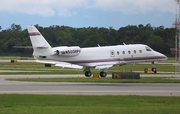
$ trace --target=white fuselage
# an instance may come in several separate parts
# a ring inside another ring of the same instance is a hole
[[[123,45],[111,46],[97,47],[81,48],[81,52],[77,55],[75,56],[71,56],[53,55],[47,55],[47,59],[64,62],[66,62],[79,65],[93,67],[99,65],[104,65],[112,63],[112,64],[116,65],[120,65],[128,63],[144,62],[151,61],[157,61],[166,60],[167,58],[166,56],[160,53],[153,50],[147,46],[145,45],[139,44],[136,44],[132,45]],[[36,54],[35,56],[37,56]],[[149,49],[146,49],[147,48]]]

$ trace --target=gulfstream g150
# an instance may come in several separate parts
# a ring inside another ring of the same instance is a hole
[[[49,62],[45,61],[44,63],[56,64],[54,65],[57,66],[66,67],[70,68],[81,69],[84,67],[85,76],[90,77],[92,74],[90,70],[90,68],[101,69],[100,76],[102,77],[106,77],[108,68],[118,65],[123,65],[128,63],[147,62],[153,62],[165,60],[168,58],[166,56],[150,48],[149,46],[141,44],[126,45],[106,46],[102,46],[83,48],[78,47],[80,46],[76,46],[66,47],[68,46],[51,47],[50,45],[36,28],[36,27],[32,25],[28,27],[28,31],[32,45],[33,49],[33,55],[36,61],[39,62],[44,62],[37,59],[40,58],[44,58],[49,60],[53,60],[55,62]]]

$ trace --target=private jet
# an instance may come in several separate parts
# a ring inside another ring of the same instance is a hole
[[[142,44],[133,44],[125,45],[127,44],[122,45],[108,46],[102,46],[98,45],[97,47],[93,47],[81,48],[78,46],[67,46],[51,47],[49,43],[47,42],[43,36],[37,29],[34,25],[31,25],[27,27],[33,49],[33,55],[36,61],[37,62],[55,64],[55,66],[65,67],[70,68],[80,69],[84,68],[84,72],[86,77],[90,77],[92,75],[91,68],[103,70],[99,73],[101,77],[106,77],[108,69],[111,67],[120,65],[119,66],[131,63],[148,62],[152,62],[152,63],[160,61],[167,60],[167,58],[165,55],[153,50],[149,46]],[[41,58],[49,60],[53,60],[53,62],[43,61],[39,60],[39,58]]]

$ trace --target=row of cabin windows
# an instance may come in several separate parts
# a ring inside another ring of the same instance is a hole
[[[153,50],[149,47],[145,47],[146,51],[151,51]],[[133,51],[135,55],[137,52],[135,49],[134,51]],[[129,49],[128,54],[131,54],[131,51]],[[117,55],[121,54],[119,53],[121,52],[117,51]],[[142,50],[139,50],[139,53],[142,53]],[[111,52],[111,55],[114,55],[114,52]],[[125,54],[125,51],[122,51],[123,54]]]
[[[136,50],[133,51],[135,55],[137,52]],[[117,55],[121,54],[119,53],[121,52],[117,51]],[[139,50],[139,53],[142,53],[142,50]],[[128,54],[131,54],[131,51],[128,51]],[[125,51],[122,51],[123,54],[125,54]],[[115,55],[113,53],[112,51],[112,55]]]

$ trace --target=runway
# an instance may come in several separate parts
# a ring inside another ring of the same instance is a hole
[[[2,77],[5,77],[1,75],[0,78],[0,94],[14,94],[12,93],[21,94],[56,94],[75,95],[140,95],[159,96],[180,96],[180,84],[160,84],[156,83],[151,84],[135,83],[120,83],[116,84],[108,83],[71,83],[51,82],[25,82],[11,81],[7,81]],[[50,75],[43,75],[47,77],[53,77]],[[15,75],[13,76],[12,75],[8,77],[14,77],[19,77]],[[24,77],[27,76],[26,74]],[[24,75],[20,76],[21,77]],[[74,75],[77,76],[79,75]]]

